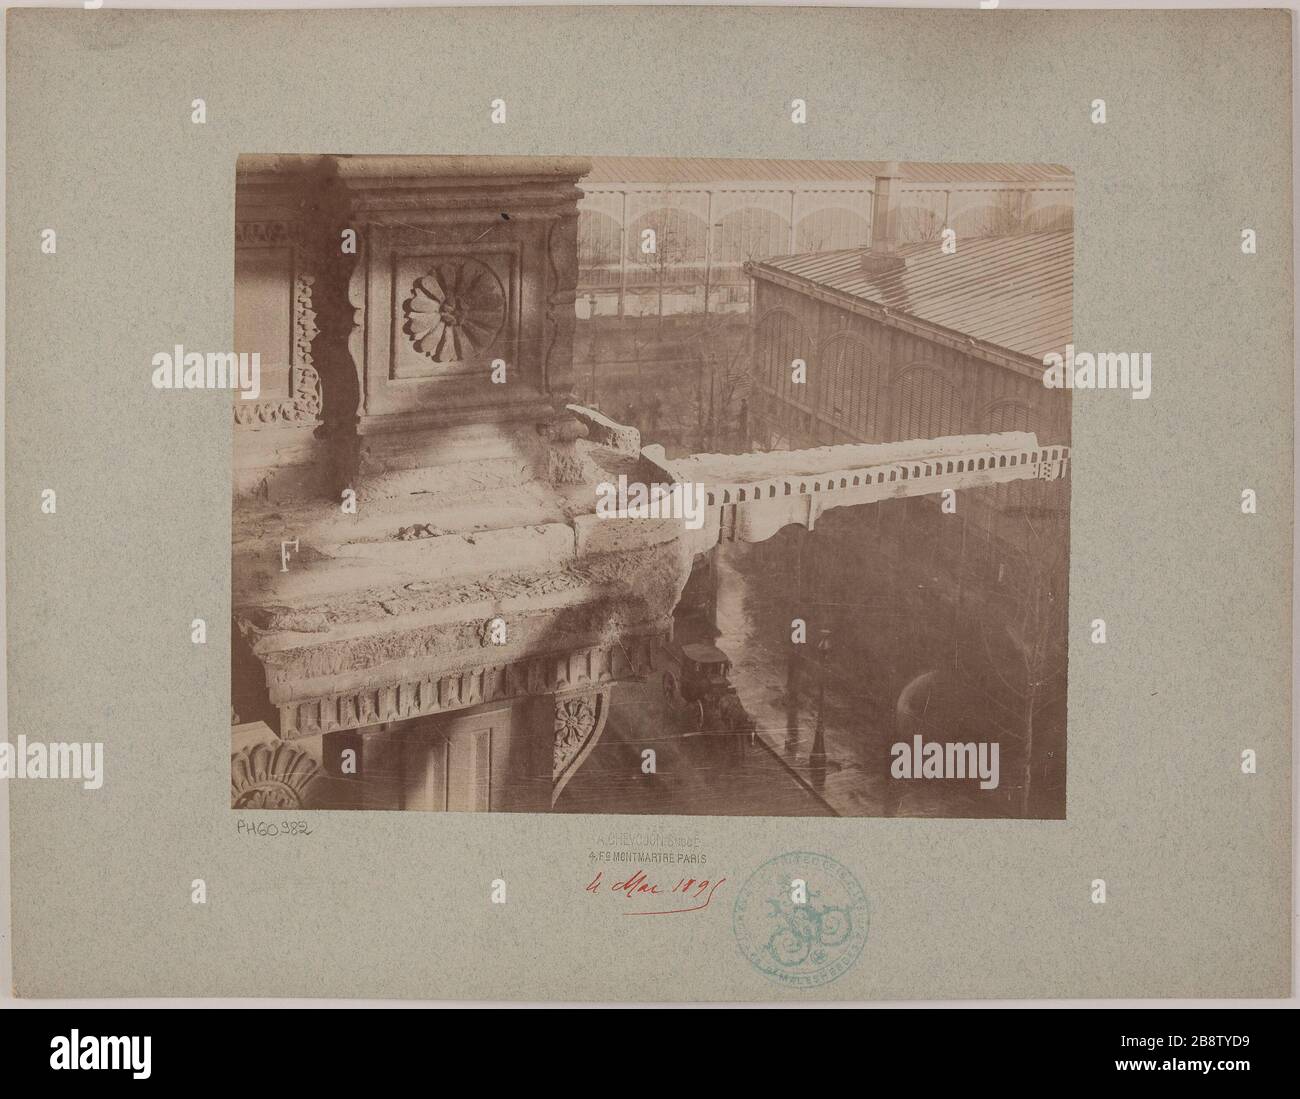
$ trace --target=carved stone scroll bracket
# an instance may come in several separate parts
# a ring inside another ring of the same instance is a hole
[[[305,807],[307,789],[320,775],[320,767],[309,755],[284,742],[263,742],[244,749],[231,757],[231,804],[234,809],[298,810]]]
[[[312,183],[310,206],[314,231],[313,244],[320,261],[317,291],[319,332],[315,342],[323,405],[318,437],[329,439],[331,492],[335,496],[345,488],[355,488],[359,458],[357,427],[361,401],[362,346],[364,333],[365,269],[369,227],[356,217],[347,191],[337,177],[337,163],[326,157]]]
[[[555,702],[554,756],[552,802],[553,806],[567,783],[578,770],[599,741],[607,718],[610,692],[606,690],[556,695]]]
[[[248,251],[271,248],[289,248],[291,257],[291,285],[292,331],[289,349],[290,371],[289,393],[258,401],[233,400],[234,423],[242,428],[313,424],[317,422],[322,408],[321,384],[314,359],[313,342],[318,334],[316,288],[320,258],[298,221],[237,221],[235,238],[237,247]]]

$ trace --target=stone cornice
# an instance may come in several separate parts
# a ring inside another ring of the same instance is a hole
[[[390,155],[280,155],[246,154],[239,157],[237,168],[238,182],[305,176],[328,172],[348,181],[372,181],[378,184],[399,183],[415,180],[444,179],[457,186],[467,186],[478,180],[502,179],[552,181],[558,178],[586,176],[592,169],[591,160],[580,157],[496,156],[478,155],[452,156]]]
[[[288,739],[461,710],[491,702],[559,693],[609,684],[622,679],[649,674],[653,669],[653,655],[669,634],[665,631],[623,638],[602,646],[558,654],[540,655],[481,667],[441,677],[408,678],[351,691],[289,701],[279,704],[280,738]]]

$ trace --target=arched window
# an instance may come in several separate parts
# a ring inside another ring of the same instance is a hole
[[[807,360],[808,354],[803,326],[797,316],[789,310],[778,306],[766,311],[758,322],[756,356],[759,371],[757,380],[781,399],[806,406],[808,401],[808,386],[791,384],[792,364],[797,358]]]
[[[580,209],[578,232],[579,284],[584,287],[618,286],[620,281],[621,225],[616,219],[598,210]]]
[[[824,341],[816,357],[816,371],[818,410],[823,417],[856,438],[868,442],[882,441],[883,428],[879,421],[881,398],[880,371],[864,339],[855,333],[846,331],[834,334]]]
[[[943,226],[942,210],[944,197],[942,193],[927,193],[913,192],[896,211],[898,239],[904,243],[936,240],[940,237]]]
[[[964,195],[954,194],[949,216],[951,226],[962,239],[993,236],[1004,236],[1023,231],[1025,221],[1022,192],[1016,189],[973,192]]]
[[[961,392],[936,368],[925,364],[906,367],[898,376],[893,387],[893,425],[889,442],[963,434],[965,419]]]
[[[846,207],[834,206],[812,211],[797,220],[795,252],[831,251],[868,246],[871,239],[871,228],[869,220],[864,213]]]
[[[1067,230],[1073,228],[1073,205],[1055,204],[1031,209],[1026,218],[1026,230],[1031,231],[1050,231]]]
[[[1037,432],[1037,418],[1033,410],[1026,404],[1018,400],[1009,399],[1000,401],[990,406],[983,415],[982,429],[988,433],[1015,432]],[[1029,506],[1033,501],[1032,481],[1016,481],[996,486],[993,490],[994,505],[1003,510],[1017,509]]]
[[[717,282],[744,282],[742,267],[745,262],[764,260],[774,256],[790,254],[789,221],[772,211],[752,206],[732,210],[720,218],[714,240],[714,263]]]
[[[643,213],[634,219],[628,229],[626,248],[629,284],[644,286],[696,284],[704,282],[704,268],[707,249],[707,226],[704,219],[687,210],[674,207],[660,207]],[[654,252],[643,252],[643,232],[648,229],[654,230]]]

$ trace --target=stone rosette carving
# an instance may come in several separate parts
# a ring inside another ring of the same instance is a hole
[[[596,727],[596,710],[593,698],[574,697],[557,701],[555,724],[554,769],[555,778],[559,776],[590,737]]]
[[[461,362],[484,353],[494,344],[506,320],[507,303],[505,290],[496,274],[484,264],[472,258],[440,262],[414,281],[402,306],[405,320],[402,331],[408,336],[415,351],[439,363]]]
[[[555,713],[552,805],[568,781],[595,746],[603,730],[607,711],[607,692],[585,692],[557,697],[555,701]]]
[[[305,792],[320,774],[320,767],[309,755],[283,742],[266,742],[249,747],[231,756],[231,804],[234,809],[296,810],[305,807]]]

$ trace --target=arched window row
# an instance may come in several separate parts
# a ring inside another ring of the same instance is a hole
[[[712,264],[718,267],[740,267],[743,263],[807,251],[823,251],[867,246],[872,229],[867,211],[839,205],[826,205],[795,215],[793,236],[788,215],[759,206],[743,205],[713,215]],[[619,216],[606,210],[581,208],[578,229],[580,265],[586,269],[618,264],[621,254],[631,264],[648,265],[654,261],[643,249],[642,231],[650,229],[665,245],[657,251],[671,253],[674,263],[703,264],[710,252],[708,216],[695,209],[674,206],[661,206],[629,216],[626,237]]]

